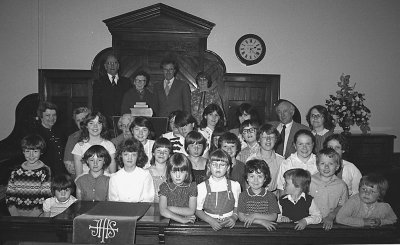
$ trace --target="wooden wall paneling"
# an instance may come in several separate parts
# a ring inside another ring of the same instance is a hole
[[[236,116],[236,111],[239,105],[243,103],[248,103],[256,107],[261,119],[264,122],[276,120],[276,116],[273,112],[273,102],[280,98],[279,97],[280,75],[262,74],[250,74],[228,73],[224,75],[223,83],[224,91],[223,95],[224,101],[224,108],[227,115],[227,124],[228,128],[234,128],[239,126],[238,118]]]
[[[88,70],[71,70],[49,69],[39,69],[39,90],[40,100],[50,101],[56,104],[58,108],[57,115],[57,124],[61,124],[70,132],[75,129],[75,125],[73,125],[72,116],[73,109],[83,106],[91,107],[92,89],[92,84],[93,80],[92,71]]]

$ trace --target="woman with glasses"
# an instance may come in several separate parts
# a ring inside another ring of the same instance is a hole
[[[311,107],[308,112],[306,118],[310,128],[312,132],[316,139],[314,150],[313,152],[318,153],[323,147],[323,143],[328,136],[332,135],[335,127],[332,117],[328,111],[324,106],[320,105],[316,105]]]
[[[276,128],[269,124],[264,124],[258,131],[257,136],[257,140],[260,146],[259,151],[248,158],[247,161],[254,159],[259,159],[264,160],[267,164],[270,170],[271,176],[271,181],[267,188],[268,190],[274,192],[276,195],[276,189],[277,185],[276,184],[277,176],[281,164],[285,159],[280,155],[275,153],[275,148],[280,138],[280,135]]]

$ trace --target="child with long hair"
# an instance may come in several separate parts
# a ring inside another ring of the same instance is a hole
[[[116,169],[115,154],[116,150],[114,144],[108,140],[108,132],[106,118],[99,112],[91,112],[86,116],[81,125],[81,129],[82,131],[77,143],[71,152],[74,156],[75,172],[75,176],[78,177],[89,172],[89,167],[85,164],[82,163],[82,158],[87,149],[94,145],[101,145],[107,150],[111,157],[111,162],[109,166],[105,171],[105,175],[109,175],[117,170]]]
[[[166,164],[172,152],[172,144],[168,139],[164,138],[158,138],[153,145],[152,152],[152,158],[149,165],[151,165],[148,169],[152,177],[154,185],[155,193],[155,197],[154,202],[159,203],[159,198],[158,194],[159,190],[159,186],[166,181],[167,166]]]
[[[196,212],[196,216],[208,223],[215,230],[219,230],[225,227],[233,228],[238,218],[237,212],[238,198],[241,191],[240,183],[228,179],[231,162],[230,156],[224,151],[218,148],[215,152],[210,153],[208,165],[209,174],[211,174],[209,178],[197,186],[198,190],[198,195]]]
[[[225,122],[223,110],[216,104],[209,104],[204,110],[201,122],[198,131],[204,136],[207,141],[207,148],[204,152],[204,156],[206,157],[208,156],[209,148],[211,144],[211,137],[213,132],[216,127],[223,127],[225,126]]]
[[[103,146],[99,145],[94,145],[89,148],[84,154],[82,160],[83,163],[88,165],[90,170],[88,174],[84,174],[77,178],[75,182],[76,184],[76,195],[77,199],[81,200],[90,201],[107,201],[108,195],[109,181],[110,177],[104,175],[104,170],[108,167],[111,162],[111,157],[108,152]]]
[[[397,222],[397,217],[390,205],[382,201],[388,189],[389,185],[387,179],[381,175],[372,173],[362,177],[359,187],[359,193],[351,197],[342,207],[339,211],[336,217],[336,221],[341,224],[357,227],[377,227],[379,226],[393,224]]]
[[[147,162],[147,156],[144,151],[143,146],[136,138],[124,140],[120,145],[117,154],[117,160],[121,169],[110,177],[108,197],[109,201],[134,202],[153,202],[155,193],[153,181],[151,175],[148,170],[144,170],[143,168]]]
[[[150,162],[152,154],[152,150],[154,142],[155,141],[151,139],[154,137],[154,130],[152,124],[148,118],[139,116],[140,117],[135,117],[129,128],[130,131],[135,139],[137,139],[143,146],[143,148],[148,160],[143,168],[146,169],[150,167]]]
[[[59,175],[54,177],[51,183],[51,191],[54,197],[47,198],[43,203],[44,217],[53,217],[63,212],[64,211],[77,200],[72,194],[75,186],[72,178],[68,175]]]
[[[276,221],[277,217],[280,212],[276,197],[273,193],[267,190],[266,187],[271,180],[271,177],[267,163],[263,160],[256,159],[247,161],[245,172],[246,178],[249,188],[242,192],[239,197],[238,208],[239,219],[243,222],[245,227],[249,227],[253,224],[260,224],[270,231],[275,229]]]
[[[11,216],[31,216],[38,217],[42,212],[42,205],[45,199],[51,196],[50,184],[51,176],[51,169],[39,159],[46,146],[44,139],[39,135],[34,134],[26,136],[21,140],[21,148],[26,161],[12,171],[8,183],[6,191],[6,204]]]
[[[197,193],[197,187],[194,181],[192,183],[191,168],[191,163],[185,155],[180,153],[176,153],[171,156],[167,163],[167,181],[161,184],[159,193],[160,197],[159,204],[160,214],[165,217],[169,218],[181,223],[194,223],[196,217],[194,214],[196,209]]]
[[[323,143],[328,136],[332,135],[334,130],[335,126],[333,122],[333,118],[325,107],[321,105],[316,105],[311,107],[308,112],[306,116],[307,121],[312,132],[315,137],[315,142],[314,153],[318,153],[323,147]]]
[[[186,135],[185,140],[185,149],[188,154],[188,158],[192,165],[192,172],[194,181],[198,184],[204,181],[207,177],[207,158],[201,157],[206,147],[206,140],[201,133],[195,131],[191,131]]]

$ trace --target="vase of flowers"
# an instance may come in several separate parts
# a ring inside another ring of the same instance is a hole
[[[354,91],[355,85],[351,86],[350,83],[350,75],[346,75],[342,74],[338,83],[337,83],[340,89],[336,91],[336,95],[330,95],[326,101],[326,105],[329,111],[332,115],[335,120],[336,124],[343,128],[343,134],[350,134],[350,126],[355,124],[360,127],[363,134],[369,133],[370,129],[369,124],[369,120],[371,116],[371,111],[364,104],[365,98],[365,94]]]

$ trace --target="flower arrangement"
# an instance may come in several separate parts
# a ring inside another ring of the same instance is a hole
[[[369,124],[369,120],[371,116],[371,111],[364,105],[365,97],[364,99],[365,94],[354,91],[355,85],[350,86],[350,75],[346,75],[342,74],[338,83],[337,83],[340,89],[336,92],[336,95],[330,95],[328,100],[326,100],[326,105],[328,110],[335,119],[335,123],[336,123],[344,129],[345,133],[349,133],[350,126],[355,124],[360,127],[363,134],[369,133],[370,129]]]

